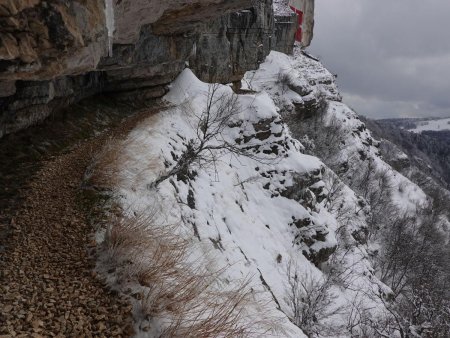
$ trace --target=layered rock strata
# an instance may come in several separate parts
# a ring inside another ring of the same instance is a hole
[[[297,16],[294,12],[281,15],[276,15],[275,20],[274,41],[273,50],[287,54],[291,54],[293,46],[295,42],[295,35],[297,28]]]
[[[239,82],[246,71],[256,69],[272,49],[289,53],[294,43],[295,16],[275,19],[271,0],[198,0],[192,1],[180,0],[160,1],[128,0],[116,1],[54,0],[50,1],[36,0],[8,0],[0,5],[0,137],[27,127],[41,121],[58,109],[90,95],[101,92],[120,92],[132,97],[135,92],[143,99],[160,97],[166,93],[168,84],[188,65],[201,80],[224,83]]]

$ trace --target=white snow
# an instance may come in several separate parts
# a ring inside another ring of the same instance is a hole
[[[280,16],[285,16],[292,15],[293,11],[290,9],[289,4],[289,0],[274,0],[273,3],[274,11],[275,15]]]
[[[450,130],[450,118],[446,118],[442,119],[432,119],[424,121],[416,122],[415,121],[416,127],[417,128],[411,129],[407,129],[410,131],[415,133],[419,133],[423,131],[437,131]]]
[[[378,149],[374,146],[369,146],[369,140],[373,141],[371,135],[359,118],[357,114],[342,102],[334,80],[334,76],[318,62],[302,54],[300,50],[296,49],[293,57],[277,52],[272,51],[265,61],[257,71],[247,73],[243,81],[243,85],[254,90],[267,92],[281,109],[293,112],[295,104],[302,103],[310,96],[324,95],[328,102],[328,111],[326,117],[328,121],[335,117],[342,129],[347,131],[345,144],[339,152],[334,155],[341,161],[346,159],[350,161],[361,151],[374,160],[378,170],[387,170],[392,171],[392,184],[396,187],[400,186],[404,189],[394,189],[394,201],[403,211],[414,210],[416,206],[426,202],[426,196],[422,190],[399,173],[395,171],[378,156]],[[280,89],[280,74],[287,74],[290,78],[291,85],[301,89],[307,95],[303,96],[289,88]],[[354,165],[359,165],[361,161],[356,161]],[[397,191],[402,190],[402,194]]]
[[[353,218],[340,229],[341,237],[336,235],[339,224],[334,214],[328,211],[326,199],[319,203],[316,196],[311,204],[284,196],[283,191],[296,186],[298,179],[313,179],[310,186],[301,185],[296,189],[329,189],[329,184],[322,174],[330,171],[319,159],[302,153],[303,145],[293,138],[279,115],[280,111],[293,110],[296,106],[322,93],[329,102],[327,119],[336,118],[348,132],[346,144],[336,156],[349,159],[356,153],[363,150],[375,162],[378,169],[391,169],[380,159],[376,146],[366,144],[371,136],[353,111],[341,102],[333,76],[321,64],[297,52],[293,58],[273,51],[258,70],[245,74],[243,86],[258,93],[238,96],[240,112],[214,142],[220,143],[222,139],[237,146],[247,146],[259,150],[257,158],[221,152],[217,162],[204,166],[193,165],[197,176],[185,182],[174,177],[161,182],[156,189],[151,184],[175,165],[177,156],[182,154],[189,139],[195,139],[199,116],[206,107],[209,85],[198,80],[190,70],[183,71],[170,87],[170,91],[164,98],[169,108],[143,122],[128,135],[116,194],[123,209],[130,213],[143,214],[157,207],[160,224],[179,224],[179,234],[189,239],[195,256],[212,271],[226,267],[219,284],[228,285],[249,277],[256,297],[269,303],[269,315],[279,318],[285,333],[268,332],[264,337],[307,337],[288,319],[293,316],[289,303],[288,266],[291,262],[299,275],[320,280],[331,264],[323,264],[320,271],[306,256],[338,246],[333,258],[345,272],[348,286],[334,285],[331,292],[336,296],[332,307],[349,304],[358,298],[375,315],[383,313],[384,309],[372,296],[382,291],[387,294],[391,291],[375,277],[368,253],[378,248],[380,243],[358,244],[351,234],[367,227],[362,211],[355,212]],[[392,199],[407,212],[426,199],[424,193],[400,174],[393,172],[392,183],[402,187]],[[343,186],[342,207],[359,211],[359,198],[348,186]],[[327,319],[328,324],[338,327],[345,322],[345,313],[340,313]],[[258,138],[256,127],[262,123],[267,124],[270,136]],[[219,86],[218,95],[232,95],[231,87]],[[282,77],[288,75],[295,91],[283,85]],[[311,224],[296,228],[294,221],[311,219]],[[311,245],[305,240],[323,234],[324,240],[315,239]],[[138,337],[148,337],[137,322]],[[248,310],[258,314],[261,309],[256,307]],[[273,147],[277,147],[278,155],[273,152]],[[348,337],[337,333],[335,337]],[[353,130],[361,130],[357,135]]]
[[[171,152],[179,154],[183,147],[183,140],[195,137],[196,114],[205,109],[208,85],[199,81],[190,70],[185,70],[171,86],[170,92],[164,98],[173,107],[148,119],[130,134],[127,149],[127,160],[122,169],[121,195],[124,210],[143,212],[157,202],[165,212],[164,219],[170,223],[182,222],[182,229],[191,233],[194,250],[200,250],[198,257],[213,255],[216,270],[228,265],[222,280],[236,281],[247,276],[252,276],[252,288],[258,292],[257,297],[266,297],[272,302],[273,316],[281,316],[283,325],[291,337],[303,337],[301,331],[291,323],[283,313],[276,310],[277,306],[269,290],[261,283],[263,278],[284,310],[288,312],[286,294],[287,264],[291,258],[295,259],[299,272],[322,275],[300,252],[309,248],[294,244],[297,228],[289,225],[293,219],[311,218],[317,226],[330,227],[326,242],[316,244],[312,251],[335,245],[336,241],[332,232],[334,219],[322,208],[309,210],[296,201],[281,196],[275,191],[293,184],[294,176],[320,170],[323,165],[318,159],[301,153],[299,143],[291,138],[284,126],[271,123],[271,130],[279,136],[272,135],[264,141],[253,139],[247,145],[259,145],[261,149],[268,149],[279,142],[284,142],[289,148],[280,151],[285,152],[285,156],[265,155],[260,161],[243,156],[224,154],[215,167],[195,168],[198,175],[189,185],[173,178],[173,182],[165,181],[160,184],[157,191],[147,189],[148,185],[166,170],[163,163],[172,159]],[[275,105],[266,93],[239,96],[241,112],[237,118],[243,126],[227,128],[223,136],[231,141],[242,135],[251,135],[255,133],[253,124],[264,119],[280,120]],[[195,197],[195,209],[189,208],[187,198],[190,189]],[[218,92],[231,94],[231,89],[223,85]],[[220,243],[220,247],[214,249],[213,241]],[[277,256],[282,256],[282,262],[277,262]],[[269,183],[268,190],[262,187]],[[195,225],[197,235],[192,231]],[[260,175],[268,173],[272,177]],[[202,246],[195,245],[200,240]]]

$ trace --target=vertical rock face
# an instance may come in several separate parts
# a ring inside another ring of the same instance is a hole
[[[304,8],[303,6],[304,12],[304,19],[302,29],[303,27],[302,34],[302,44],[305,48],[306,47],[310,45],[313,38],[314,22],[314,18],[315,0],[304,0]]]
[[[274,17],[271,0],[260,1],[251,8],[230,14],[209,22],[195,43],[195,47],[191,57],[191,67],[199,78],[204,81],[225,83],[230,82],[240,81],[246,71],[256,69],[269,53],[273,46]]]
[[[226,30],[230,34],[251,29],[271,30],[271,0],[260,1],[244,0],[123,0],[119,1],[103,0],[55,0],[51,1],[37,0],[4,0],[0,5],[0,80],[11,82],[18,80],[50,80],[58,76],[80,74],[96,70],[120,70],[134,66],[152,66],[177,60],[183,62],[187,60],[198,35],[202,33],[213,34]],[[108,60],[108,37],[112,36],[115,46],[114,57]],[[227,14],[252,7],[251,15]],[[261,32],[250,35],[253,39],[263,43],[264,37]],[[240,40],[245,40],[247,36],[241,36]],[[113,78],[119,75],[110,73]],[[267,55],[267,43],[264,43]],[[6,90],[0,96],[6,96]],[[259,34],[259,39],[253,38]]]
[[[293,17],[288,17],[289,25],[275,24],[272,0],[112,0],[3,0],[0,4],[0,136],[25,128],[44,119],[55,110],[86,96],[105,91],[110,92],[145,93],[142,97],[159,97],[165,94],[167,85],[188,65],[202,80],[226,83],[240,81],[246,71],[257,68],[273,48],[289,54],[293,45]]]
[[[104,0],[56,0],[52,1],[32,0],[3,0],[0,4],[0,137],[8,133],[16,131],[38,122],[45,118],[56,109],[99,90],[101,74],[88,73],[95,70],[101,58],[107,51],[107,34],[105,29]]]
[[[275,15],[275,34],[273,50],[287,54],[292,53],[292,47],[295,42],[295,36],[297,29],[297,14],[293,13],[286,12],[284,15]]]
[[[163,86],[171,82],[185,67],[185,63],[191,53],[197,34],[194,30],[185,34],[159,35],[154,34],[151,25],[147,25],[141,28],[138,38],[134,44],[114,44],[113,49],[112,56],[103,58],[99,65],[98,70],[102,71],[106,74],[107,84],[104,90],[111,91],[128,91],[137,89],[148,88],[159,86]]]
[[[116,23],[116,32],[114,38],[114,42],[118,44],[129,44],[137,41],[141,27],[151,24],[155,34],[163,35],[184,33],[193,29],[203,22],[219,17],[228,13],[252,7],[253,0],[167,0],[163,1],[159,0],[124,0],[120,1],[116,1],[115,11]]]
[[[291,15],[291,12],[294,12],[298,14],[298,24],[296,25],[298,29],[296,37],[297,41],[299,41],[304,48],[310,45],[313,37],[314,21],[314,16],[315,0],[274,0],[275,12],[277,16],[285,17]]]
[[[5,135],[28,127],[42,121],[55,111],[79,100],[100,92],[104,86],[104,74],[97,72],[89,72],[85,74],[59,77],[51,80],[37,81],[18,81],[14,83],[14,94],[6,97],[0,97],[0,137]]]
[[[101,57],[105,54],[107,45],[105,28],[104,5],[103,0],[44,1],[38,0],[5,0],[0,6],[0,81],[29,80],[48,80],[57,76],[79,74],[95,69]]]
[[[108,81],[107,90],[129,90],[162,86],[172,81],[186,65],[187,61],[198,77],[205,81],[212,81],[226,83],[240,80],[247,70],[256,69],[270,51],[272,46],[272,35],[274,24],[272,5],[272,0],[258,1],[253,7],[217,17],[208,21],[197,21],[198,13],[186,17],[186,12],[179,10],[168,10],[163,12],[158,20],[151,24],[141,27],[137,40],[132,44],[115,44],[112,57],[103,59],[98,69],[106,71]],[[222,6],[224,13],[234,1],[228,1],[226,6]],[[189,14],[192,9],[192,4],[187,7],[183,7]],[[114,36],[114,40],[123,40],[124,36],[118,37]],[[130,34],[127,39],[133,38]],[[244,0],[241,5],[245,4]]]

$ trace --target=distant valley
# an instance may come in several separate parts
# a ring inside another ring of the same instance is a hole
[[[422,132],[435,131],[443,131],[450,130],[450,117],[444,118],[430,118],[402,118],[386,119],[378,120],[376,121],[384,125],[392,125],[398,128],[405,129],[412,132],[418,133]]]
[[[407,155],[409,160],[407,165],[404,160],[402,165],[407,167],[396,169],[402,171],[409,170],[409,176],[418,174],[410,166],[417,168],[424,174],[430,175],[441,184],[446,186],[450,186],[450,118],[397,118],[393,119],[372,120],[366,119],[365,121],[369,129],[379,138],[383,140],[384,148],[384,157],[391,162],[396,162],[393,147],[397,147],[402,152]]]

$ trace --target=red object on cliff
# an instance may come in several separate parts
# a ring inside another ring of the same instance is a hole
[[[298,26],[295,37],[296,41],[301,42],[302,40],[302,32],[303,16],[303,12],[300,10],[292,6],[289,7],[297,14],[298,18]]]

